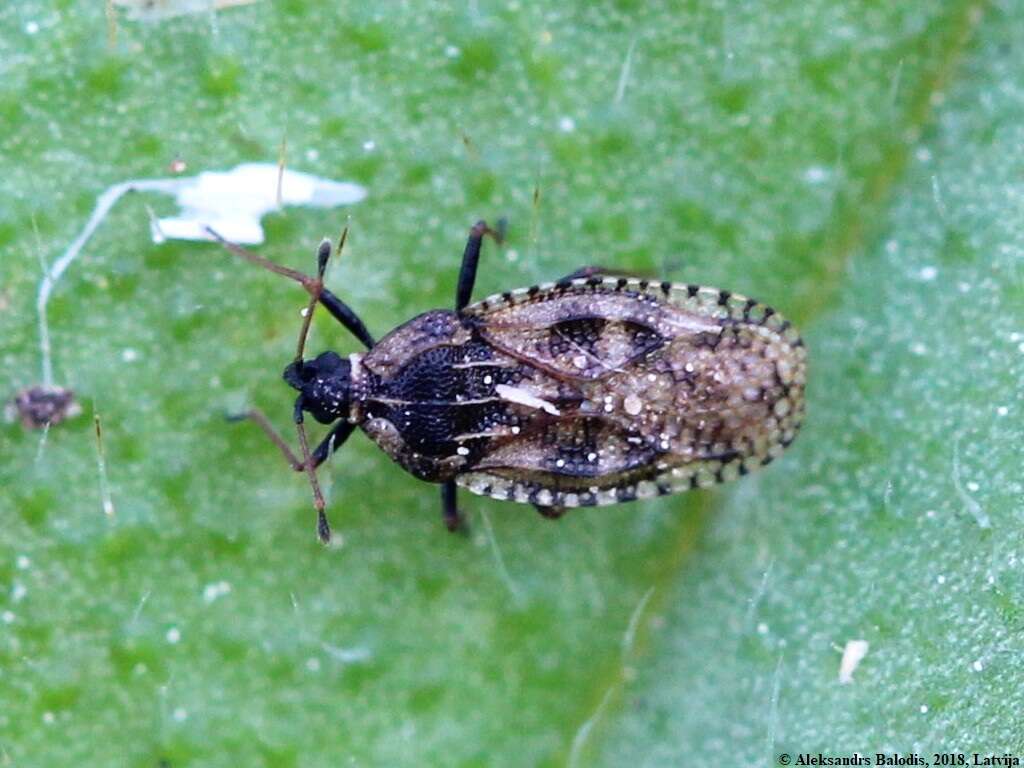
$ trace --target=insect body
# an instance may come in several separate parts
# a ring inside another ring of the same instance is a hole
[[[312,470],[360,426],[395,462],[420,479],[441,484],[445,519],[451,529],[457,527],[456,486],[495,498],[532,504],[547,516],[559,516],[565,508],[610,504],[707,486],[737,477],[776,458],[795,437],[803,414],[806,351],[795,328],[769,307],[719,289],[619,277],[588,267],[558,282],[507,292],[469,305],[483,235],[491,232],[482,221],[473,228],[464,256],[455,310],[436,310],[414,317],[375,343],[352,311],[315,281],[297,277],[328,310],[366,344],[368,351],[343,358],[329,351],[312,360],[295,359],[283,378],[300,393],[294,410],[299,423],[305,411],[334,429],[308,459],[296,460],[260,413],[251,414],[286,452],[297,470]]]

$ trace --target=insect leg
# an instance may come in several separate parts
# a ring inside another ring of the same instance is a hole
[[[469,304],[476,277],[482,242],[484,235],[491,235],[499,245],[504,237],[503,219],[500,223],[497,230],[490,228],[485,221],[480,220],[472,227],[464,252],[458,280],[455,306],[456,312],[460,312]]]
[[[362,320],[357,316],[353,310],[327,289],[322,289],[319,298],[320,303],[332,316],[369,349],[373,347],[375,342]]]
[[[454,480],[450,480],[443,483],[441,487],[441,495],[443,519],[445,525],[449,531],[455,532],[461,529],[465,529],[465,523],[458,511],[457,506],[457,487]]]
[[[534,503],[534,506],[540,514],[542,516],[548,519],[557,519],[562,517],[566,512],[566,507],[550,506],[542,506]]]
[[[318,467],[325,461],[339,448],[343,445],[355,429],[355,426],[347,421],[342,421],[333,427],[328,434],[312,452],[311,457],[314,468]]]
[[[234,255],[299,283],[312,295],[317,295],[320,304],[368,348],[373,347],[374,341],[365,325],[353,310],[332,293],[323,287],[322,280],[313,278],[298,271],[280,265],[226,240],[210,227],[205,230],[223,247]],[[318,252],[318,260],[326,266],[321,257],[323,253],[323,243]]]

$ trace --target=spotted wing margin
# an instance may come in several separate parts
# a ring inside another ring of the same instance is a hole
[[[630,364],[681,337],[713,343],[725,327],[738,324],[761,326],[780,334],[788,330],[790,324],[769,307],[740,295],[705,287],[616,276],[602,276],[549,283],[495,295],[468,307],[465,314],[478,319],[479,334],[490,344],[513,357],[561,378],[592,380],[623,372]]]
[[[732,450],[716,455],[705,453],[682,456],[658,450],[657,446],[610,419],[578,416],[574,418],[551,419],[543,428],[497,445],[470,471],[456,477],[458,484],[475,493],[499,499],[540,505],[569,507],[603,505],[674,493],[727,481],[769,462],[783,451],[781,446],[742,456]]]
[[[518,468],[497,467],[487,470],[476,470],[456,476],[458,485],[476,494],[502,500],[546,506],[571,508],[589,506],[602,506],[682,492],[698,488],[707,488],[739,477],[771,461],[783,451],[782,446],[775,446],[767,455],[741,457],[734,454],[696,460],[665,468],[658,464],[638,467],[633,470],[597,478],[571,478],[542,471],[525,472]]]

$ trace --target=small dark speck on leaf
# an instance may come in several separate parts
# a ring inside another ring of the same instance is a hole
[[[58,424],[81,414],[82,409],[75,399],[72,390],[55,386],[37,385],[19,391],[5,408],[5,415],[8,421],[19,419],[24,427],[30,429],[39,429]]]

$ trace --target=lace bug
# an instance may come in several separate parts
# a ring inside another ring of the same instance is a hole
[[[355,312],[322,285],[331,243],[320,244],[316,279],[280,266],[211,235],[235,254],[300,283],[311,295],[295,359],[284,369],[284,380],[299,392],[293,411],[303,457],[299,459],[260,411],[240,415],[255,421],[281,450],[295,470],[307,472],[313,489],[321,541],[331,535],[315,470],[359,427],[404,469],[423,481],[441,484],[443,518],[450,531],[459,528],[456,487],[499,499],[531,504],[547,517],[559,517],[567,508],[613,504],[709,486],[735,478],[772,461],[795,439],[803,415],[807,352],[795,328],[770,307],[729,291],[610,274],[588,266],[558,281],[509,291],[470,304],[484,236],[502,237],[481,220],[471,230],[459,272],[454,309],[423,312],[375,341]],[[345,359],[331,351],[304,360],[303,349],[313,310],[318,302],[367,348]],[[304,428],[304,413],[333,428],[314,450],[309,451]]]

